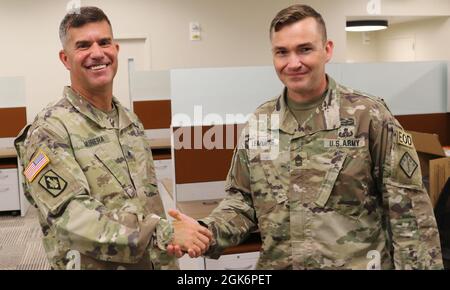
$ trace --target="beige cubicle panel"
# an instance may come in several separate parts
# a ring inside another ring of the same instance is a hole
[[[179,140],[174,140],[175,184],[185,184],[202,182],[225,181],[231,162],[233,152],[238,140],[240,131],[244,125],[233,125],[215,125],[221,127],[222,137],[222,144],[223,150],[219,145],[211,149],[202,142],[200,148],[197,148],[195,138],[202,138],[199,140],[204,141],[204,137],[212,130],[214,126],[199,126],[177,127],[173,127],[174,136],[180,136]],[[182,146],[179,142],[184,142],[184,137],[191,135],[189,148],[184,148],[188,146]],[[196,136],[197,132],[201,132],[201,137]],[[216,140],[212,139],[213,143]],[[197,140],[197,145],[200,142]]]
[[[26,111],[26,107],[17,107],[15,108],[0,108],[0,138],[12,138],[17,136],[18,134],[27,123]]]
[[[171,100],[149,100],[145,101],[133,101],[133,109],[135,113],[139,118],[143,124],[145,129],[166,129],[170,128],[172,115],[171,108]]]

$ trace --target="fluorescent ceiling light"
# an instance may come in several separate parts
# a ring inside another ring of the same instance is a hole
[[[386,20],[356,20],[354,21],[347,21],[346,26],[346,31],[353,32],[359,32],[374,31],[386,29],[388,26],[388,21]]]

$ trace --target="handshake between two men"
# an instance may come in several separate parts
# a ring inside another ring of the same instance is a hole
[[[174,218],[172,224],[174,232],[172,242],[167,247],[167,253],[172,256],[174,255],[178,258],[182,257],[186,252],[192,258],[198,257],[204,254],[208,249],[213,238],[213,234],[205,227],[201,225],[194,219],[176,210],[171,209],[168,213],[170,216]]]

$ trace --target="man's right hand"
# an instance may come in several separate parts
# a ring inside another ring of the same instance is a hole
[[[206,228],[201,225],[194,219],[176,210],[170,209],[168,214],[175,219],[172,224],[174,232],[172,244],[167,247],[167,251],[169,255],[174,255],[177,257],[181,257],[184,253],[182,252],[187,252],[192,259],[200,256],[206,252],[212,239],[212,233]]]

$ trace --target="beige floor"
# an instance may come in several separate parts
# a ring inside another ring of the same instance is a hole
[[[0,270],[42,270],[50,268],[45,255],[41,240],[42,233],[38,221],[37,210],[31,206],[25,218],[19,216],[15,217],[1,212],[0,217]]]

